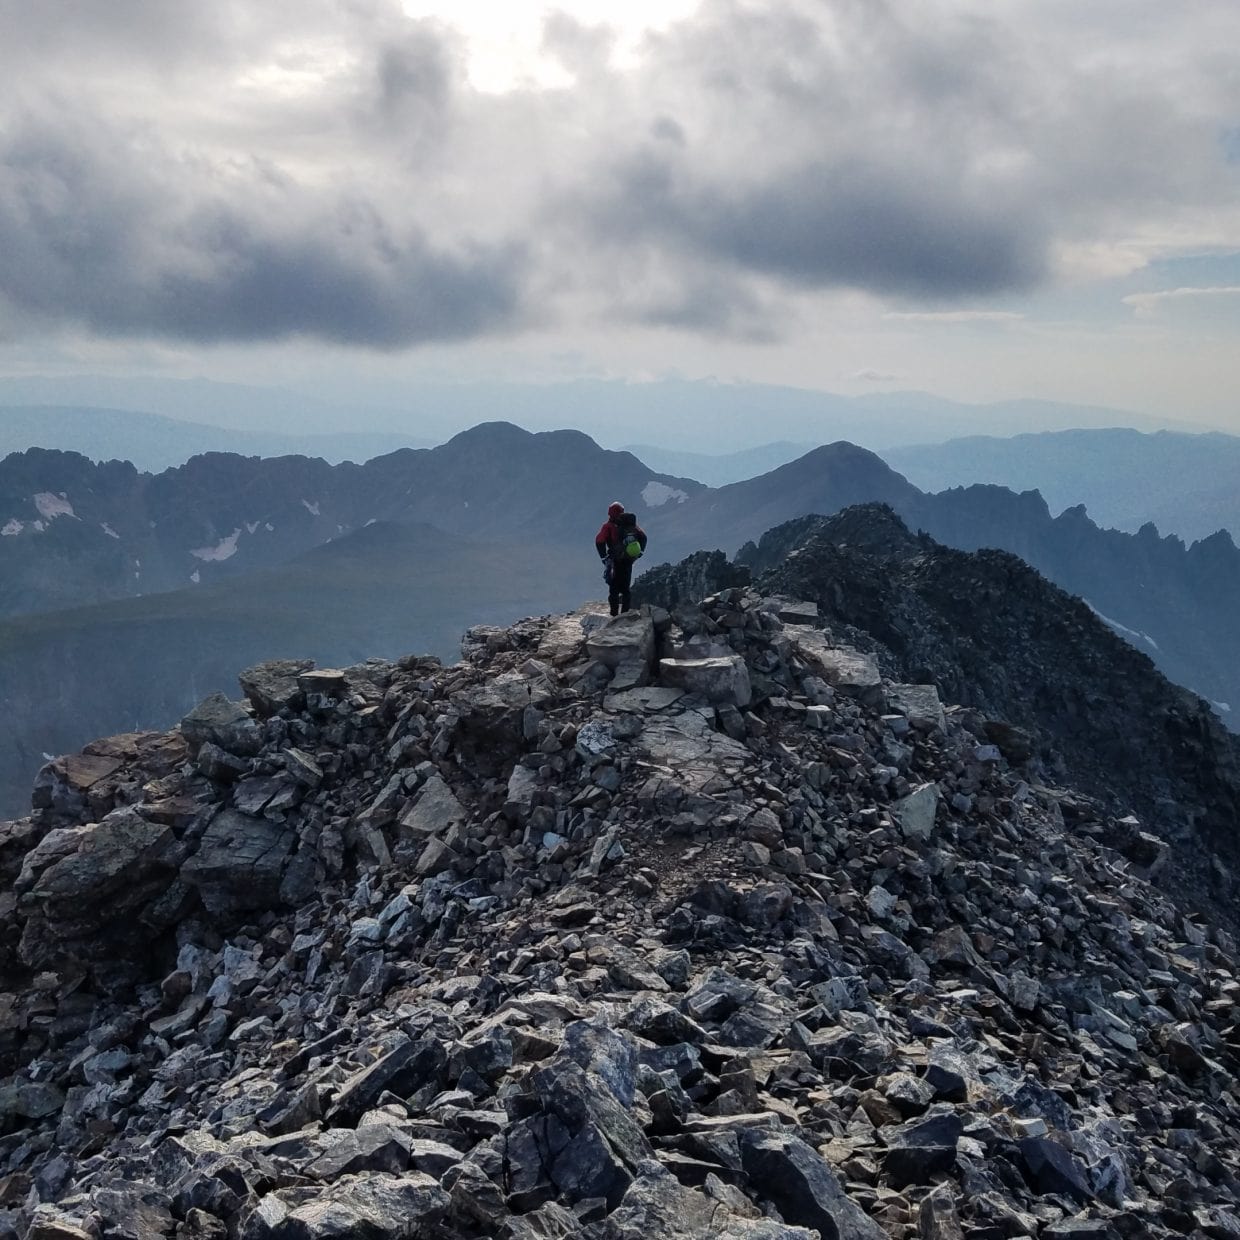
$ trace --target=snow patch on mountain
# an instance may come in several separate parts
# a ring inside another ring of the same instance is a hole
[[[1118,634],[1134,643],[1143,642],[1155,650],[1159,649],[1157,642],[1147,634],[1132,629],[1104,615],[1087,600],[1085,600],[1086,604],[1100,620]]]
[[[112,527],[108,522],[101,523],[101,528],[106,535],[114,539],[118,539],[119,541],[120,536]]]
[[[0,536],[18,536],[22,531],[23,527],[23,523],[15,519],[10,519],[0,530]]]
[[[76,514],[71,504],[64,493],[40,492],[34,495],[33,500],[41,516],[48,520],[61,516],[68,516],[76,518]]]
[[[689,498],[687,493],[671,487],[664,483],[656,481],[651,481],[642,490],[641,497],[646,506],[652,508],[661,506],[671,501],[682,503]]]
[[[241,531],[240,526],[216,545],[192,550],[191,555],[203,561],[217,562],[226,560],[232,557],[237,551],[237,544]]]
[[[316,517],[321,516],[319,500],[312,503],[302,498],[301,502],[310,514]]]

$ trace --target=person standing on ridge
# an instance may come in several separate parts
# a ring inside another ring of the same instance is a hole
[[[634,561],[643,554],[647,544],[647,535],[638,525],[634,514],[626,512],[622,504],[614,501],[608,508],[608,516],[595,539],[596,550],[604,564],[604,580],[608,583],[610,613],[613,617],[631,608],[630,593]]]

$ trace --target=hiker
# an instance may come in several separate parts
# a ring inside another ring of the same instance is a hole
[[[596,550],[604,564],[604,580],[608,583],[610,612],[612,617],[630,609],[630,591],[634,561],[643,554],[647,544],[647,536],[637,523],[635,514],[627,513],[620,502],[614,502],[608,506],[608,517],[595,539]]]

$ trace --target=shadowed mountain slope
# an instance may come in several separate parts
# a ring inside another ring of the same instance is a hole
[[[911,530],[886,506],[864,505],[827,518],[805,518],[770,531],[738,566],[707,557],[656,570],[641,580],[642,599],[672,605],[683,599],[685,582],[695,590],[736,584],[738,568],[752,572],[761,590],[815,601],[826,621],[877,654],[887,674],[901,680],[936,685],[944,699],[978,710],[978,734],[1031,761],[1038,779],[1067,782],[1104,799],[1119,813],[1134,811],[1178,848],[1173,887],[1183,901],[1210,907],[1216,917],[1233,918],[1240,856],[1240,739],[1226,730],[1206,702],[1169,681],[1145,655],[1111,631],[1091,609],[1009,553],[992,550],[957,552]],[[989,730],[983,715],[1007,722]]]

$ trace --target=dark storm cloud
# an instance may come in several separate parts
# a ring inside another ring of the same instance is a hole
[[[475,335],[518,321],[525,257],[517,244],[456,243],[436,246],[417,226],[394,227],[370,202],[344,194],[308,195],[294,180],[260,164],[222,167],[205,160],[175,160],[146,130],[119,132],[95,125],[72,135],[34,124],[0,138],[0,295],[13,310],[42,320],[73,320],[104,336],[145,335],[205,341],[275,339],[298,335],[383,348]]]
[[[601,234],[630,239],[657,238],[665,247],[811,289],[845,285],[888,294],[937,298],[974,297],[1029,289],[1043,274],[1045,238],[1031,219],[992,202],[971,202],[966,194],[951,195],[911,168],[887,168],[845,158],[834,164],[807,164],[749,186],[738,176],[732,184],[710,184],[698,179],[677,157],[651,155],[618,168],[604,195],[583,205]],[[708,311],[717,320],[717,306]]]

